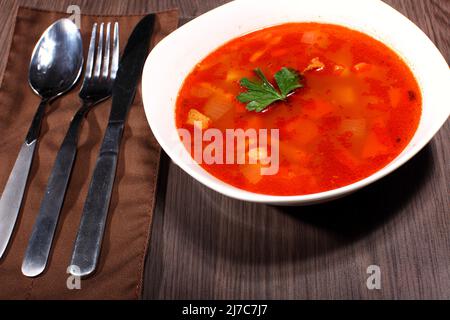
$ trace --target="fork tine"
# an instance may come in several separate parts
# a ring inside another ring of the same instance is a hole
[[[109,69],[110,49],[110,29],[111,23],[109,22],[107,23],[106,32],[105,47],[105,51],[103,57],[103,64],[102,75],[105,79],[106,78],[108,77]]]
[[[100,76],[100,73],[102,61],[103,41],[103,35],[104,23],[102,23],[100,24],[99,33],[98,45],[97,50],[96,59],[94,71],[94,77],[97,78]]]
[[[114,26],[113,45],[112,61],[111,66],[111,78],[113,81],[116,77],[117,72],[119,63],[119,27],[118,22],[115,22]]]
[[[94,23],[92,29],[90,42],[86,64],[85,78],[89,79],[92,75],[93,66],[94,62],[95,46],[96,39],[97,23]]]

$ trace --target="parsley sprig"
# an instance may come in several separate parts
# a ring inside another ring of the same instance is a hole
[[[266,109],[268,106],[277,101],[285,101],[289,95],[293,93],[294,90],[303,87],[301,75],[296,70],[284,67],[274,75],[278,90],[270,83],[262,71],[258,68],[254,70],[255,74],[259,77],[260,81],[258,82],[252,81],[246,78],[241,79],[240,84],[243,87],[248,90],[238,95],[237,98],[240,102],[247,103],[246,108],[250,111],[260,112]]]

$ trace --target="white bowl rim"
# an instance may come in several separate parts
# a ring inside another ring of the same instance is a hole
[[[408,145],[401,154],[384,167],[367,177],[345,186],[339,188],[312,194],[283,196],[254,193],[229,185],[211,175],[205,170],[201,173],[192,169],[189,164],[176,156],[172,147],[158,129],[156,120],[151,115],[151,90],[143,90],[149,87],[151,73],[156,63],[155,58],[160,52],[160,48],[164,46],[169,40],[200,21],[211,19],[223,10],[234,6],[238,6],[244,2],[256,2],[268,4],[265,0],[235,0],[214,9],[198,17],[184,25],[162,40],[151,52],[145,63],[142,82],[142,88],[143,102],[146,116],[155,137],[163,149],[176,164],[198,181],[208,187],[218,192],[235,199],[260,203],[283,204],[311,204],[331,200],[353,192],[378,180],[389,174],[407,162],[426,146],[447,120],[450,114],[450,108],[445,109],[446,115],[442,116],[419,142],[413,146]],[[438,76],[445,80],[450,88],[450,74],[447,63],[432,41],[412,22],[396,10],[380,0],[365,0],[368,9],[374,6],[397,16],[398,21],[412,30],[419,39],[433,50],[436,63],[445,68]],[[340,5],[350,5],[363,2],[359,0],[344,0]],[[293,0],[278,0],[277,4],[289,2]],[[343,22],[341,25],[357,30]],[[334,0],[316,0],[321,3]],[[272,25],[261,25],[260,29],[271,26]],[[255,30],[250,30],[241,34],[244,34]],[[405,150],[410,147],[406,155]],[[305,0],[295,0],[300,2]]]

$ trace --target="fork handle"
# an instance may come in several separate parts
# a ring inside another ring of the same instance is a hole
[[[48,99],[42,99],[36,112],[24,143],[23,143],[13,168],[10,174],[0,199],[0,258],[3,256],[12,234],[21,206],[28,178],[38,139],[40,129]]]
[[[89,107],[84,103],[81,109],[76,113],[71,122],[68,130],[55,160],[47,185],[43,199],[41,203],[40,210],[35,222],[22,265],[22,273],[29,277],[34,277],[40,274],[45,270],[50,252],[55,232],[71,174],[77,151],[78,132],[84,117]]]
[[[110,121],[106,130],[87,195],[77,236],[75,243],[70,266],[70,271],[72,275],[84,277],[91,274],[95,271],[99,257],[112,191],[116,172],[117,162],[122,134],[124,126],[123,122],[114,121]]]

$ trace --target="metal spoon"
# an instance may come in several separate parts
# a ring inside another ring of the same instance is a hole
[[[21,205],[34,153],[38,140],[42,119],[45,112],[45,108],[49,101],[69,90],[76,82],[80,76],[83,64],[83,55],[81,34],[75,24],[70,19],[61,19],[52,24],[43,34],[36,45],[33,51],[29,69],[29,83],[34,92],[41,97],[41,101],[15,163],[0,199],[0,258],[3,256],[14,228]]]

